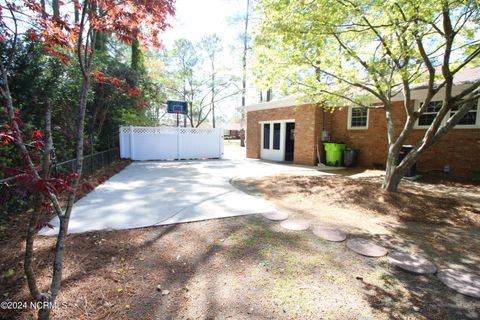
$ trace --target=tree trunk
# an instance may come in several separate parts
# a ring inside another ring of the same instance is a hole
[[[394,168],[390,175],[389,175],[385,177],[385,182],[384,180],[383,187],[384,189],[390,192],[396,192],[398,191],[398,187],[400,182],[403,177],[403,174],[401,174],[395,169]]]
[[[215,117],[215,107],[213,101],[212,104],[212,127],[215,128],[216,128]]]
[[[33,256],[34,237],[38,220],[38,213],[40,209],[41,205],[41,199],[39,195],[36,195],[34,208],[31,212],[27,231],[25,248],[24,265],[24,270],[26,277],[29,290],[32,297],[38,301],[42,300],[43,297],[37,286],[37,281],[35,273],[32,266]]]
[[[73,0],[74,8],[74,18],[75,23],[79,22],[80,13],[79,12],[79,6],[80,8],[79,0]]]
[[[24,262],[24,271],[26,276],[29,289],[31,296],[40,301],[44,300],[44,296],[38,289],[36,276],[32,266],[33,254],[34,238],[38,221],[39,214],[41,211],[42,195],[35,195],[34,207],[31,211],[26,238]],[[50,102],[48,99],[46,102],[47,107],[45,114],[44,143],[45,143],[43,159],[44,159],[42,177],[45,180],[50,179],[51,153],[53,149],[53,143],[51,131],[51,107]]]
[[[59,19],[60,15],[60,5],[59,0],[52,0],[53,16],[55,19]]]
[[[383,183],[382,187],[388,191],[393,192],[397,192],[399,184],[401,180],[404,176],[407,171],[414,165],[419,156],[420,152],[416,151],[412,151],[402,160],[400,164],[396,164],[400,148],[391,148],[396,151],[389,152],[386,167],[386,172],[385,179]]]
[[[389,146],[388,156],[387,157],[385,177],[382,187],[387,190],[392,192],[396,192],[402,176],[399,175],[397,169],[398,149],[394,144]]]
[[[250,0],[246,0],[246,5],[245,26],[244,33],[244,43],[243,54],[242,79],[242,108],[246,105],[246,84],[247,62],[248,40],[248,32],[249,16],[250,4]],[[244,107],[241,110],[241,123],[244,124],[245,122],[245,112]],[[245,136],[241,134],[240,143],[241,147],[245,147]]]
[[[77,178],[73,180],[72,189],[68,197],[65,213],[59,217],[60,223],[59,232],[57,237],[53,267],[53,273],[49,292],[48,301],[53,305],[58,294],[61,285],[63,265],[63,260],[65,249],[65,244],[70,216],[76,196],[76,191],[80,182],[83,165],[84,131],[85,115],[87,103],[87,97],[90,79],[86,76],[82,82],[81,94],[80,96],[79,111],[78,126],[76,135],[76,168],[75,172],[78,174]],[[49,305],[48,307],[39,310],[38,317],[40,320],[49,319],[51,309]]]
[[[211,66],[212,73],[211,78],[212,83],[211,96],[211,101],[212,119],[212,127],[214,128],[216,127],[215,118],[215,63],[214,56],[212,57]]]

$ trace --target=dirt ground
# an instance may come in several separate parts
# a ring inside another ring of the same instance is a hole
[[[345,243],[332,243],[321,240],[308,231],[300,232],[284,231],[278,223],[254,215],[124,231],[95,232],[71,235],[68,239],[62,288],[57,300],[59,307],[53,313],[53,319],[478,319],[480,315],[480,301],[458,294],[443,286],[434,275],[416,276],[401,271],[389,265],[386,258],[372,259],[357,255],[346,248]],[[243,190],[269,199],[292,216],[310,219],[313,223],[334,225],[348,232],[350,237],[358,236],[371,238],[388,248],[421,253],[427,256],[440,267],[461,266],[480,273],[480,194],[478,186],[433,184],[418,182],[404,182],[400,194],[388,195],[378,190],[380,178],[344,173],[344,175],[314,176],[283,176],[257,180],[236,180],[231,183]],[[23,240],[1,242],[0,273],[15,267],[15,275],[0,278],[0,300],[26,301],[29,297],[22,271]],[[47,284],[54,239],[39,236],[35,248],[37,267],[42,284]],[[0,319],[28,319],[35,316],[33,310],[0,311]]]
[[[405,180],[401,182],[399,192],[395,193],[386,192],[380,187],[384,177],[374,170],[359,173],[346,170],[332,175],[322,176],[276,176],[260,180],[240,180],[235,182],[241,189],[250,188],[286,209],[307,213],[325,218],[323,211],[335,210],[334,216],[329,218],[333,221],[338,221],[337,208],[353,210],[355,212],[348,212],[346,222],[352,223],[358,216],[363,220],[365,215],[369,215],[376,219],[394,222],[415,222],[439,225],[462,226],[473,226],[480,227],[480,185],[453,183],[428,183]]]

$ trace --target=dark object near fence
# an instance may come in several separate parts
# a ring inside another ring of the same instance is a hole
[[[403,145],[401,149],[400,150],[397,162],[397,165],[401,163],[401,162],[414,147],[413,145]],[[412,177],[416,176],[417,172],[417,167],[415,162],[408,170],[405,175],[405,177]]]
[[[241,137],[241,130],[225,130],[224,139],[227,140],[236,139],[240,139]]]
[[[356,164],[357,160],[357,156],[358,154],[356,150],[346,148],[343,154],[344,166],[347,167],[354,167]]]
[[[31,203],[32,194],[25,188],[15,183],[15,177],[0,180],[0,214],[13,214],[28,210],[29,203]],[[93,174],[97,170],[102,168],[110,164],[114,161],[119,159],[119,148],[113,148],[107,150],[84,156],[82,177],[87,177]],[[60,173],[70,173],[74,171],[76,159],[72,159],[58,163],[52,167],[52,173],[54,175]]]

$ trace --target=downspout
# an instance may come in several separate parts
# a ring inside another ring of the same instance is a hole
[[[321,160],[320,145],[322,145],[322,141],[329,141],[329,135],[327,131],[326,132],[327,126],[327,118],[326,120],[327,115],[326,111],[322,108],[322,129],[318,137],[316,149],[317,153],[318,163],[321,163]]]
[[[322,131],[326,131],[326,113],[324,109],[322,109]]]

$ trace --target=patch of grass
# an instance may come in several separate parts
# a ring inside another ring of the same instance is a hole
[[[348,280],[339,272],[331,271],[343,267],[340,261],[335,260],[335,256],[328,252],[321,252],[315,248],[320,244],[327,246],[327,243],[313,241],[308,233],[274,232],[268,225],[256,224],[243,229],[242,238],[238,240],[240,246],[251,249],[255,247],[259,263],[255,265],[256,272],[254,272],[259,279],[259,283],[265,291],[266,296],[270,297],[277,304],[288,310],[288,314],[314,315],[317,310],[322,294],[321,289],[323,283],[336,286],[345,284]]]
[[[316,306],[319,299],[320,300],[321,296],[320,292],[313,290],[309,290],[309,288],[302,285],[298,280],[291,277],[284,277],[265,284],[267,295],[273,298],[276,303],[284,308],[288,309],[289,313],[293,313],[302,314],[303,316],[315,314],[316,310]]]
[[[262,289],[264,296],[284,310],[293,317],[315,317],[320,309],[324,312],[329,310],[325,301],[324,291],[334,292],[340,288],[350,285],[352,279],[349,272],[344,272],[348,266],[338,254],[338,248],[333,244],[320,240],[308,232],[292,232],[276,231],[273,223],[260,219],[256,219],[230,234],[225,242],[226,256],[232,259],[250,259],[251,263],[249,271],[250,276],[256,279],[255,281]],[[322,313],[323,318],[338,319],[339,314],[334,311],[331,315]]]
[[[238,240],[238,234],[235,232],[231,232],[233,233],[229,234],[227,238],[225,239],[229,241],[234,242],[237,240]]]
[[[364,281],[376,286],[383,287],[386,283],[390,283],[392,281],[397,281],[395,276],[388,272],[387,273],[385,268],[389,268],[388,267],[386,260],[386,258],[384,264],[383,261],[379,259],[378,263],[383,265],[378,267],[373,270],[375,271],[370,272],[364,277]]]
[[[226,245],[226,255],[230,257],[238,257],[242,255],[264,255],[263,251],[266,247],[273,246],[281,248],[293,248],[299,245],[300,236],[292,234],[288,234],[281,232],[277,232],[271,229],[271,224],[260,219],[253,219],[250,224],[245,224],[242,228],[228,235]]]
[[[249,236],[243,239],[243,245],[248,246],[250,246],[260,244],[270,243],[274,237],[274,233],[269,229],[262,228],[257,226],[258,227],[250,228],[253,230],[249,230]]]

